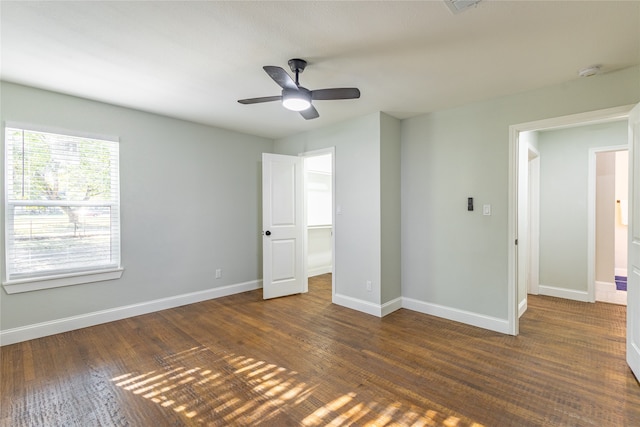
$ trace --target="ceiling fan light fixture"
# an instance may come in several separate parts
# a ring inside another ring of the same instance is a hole
[[[283,91],[282,98],[282,105],[286,108],[292,111],[303,111],[307,109],[311,106],[311,96],[309,91],[298,90],[296,91]]]

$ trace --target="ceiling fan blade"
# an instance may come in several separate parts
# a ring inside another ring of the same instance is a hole
[[[355,88],[331,88],[329,89],[325,89],[315,90],[311,91],[312,99],[315,100],[327,100],[350,99],[356,99],[360,97],[360,93],[359,89]]]
[[[253,98],[238,100],[239,103],[244,104],[252,104],[268,102],[277,101],[281,101],[282,97],[280,96],[268,96],[270,97],[265,97]]]
[[[319,117],[319,113],[318,112],[312,104],[308,109],[299,112],[306,120],[314,119]]]
[[[264,66],[263,68],[268,75],[281,87],[285,89],[297,89],[297,86],[295,82],[287,72],[283,68],[275,66]]]

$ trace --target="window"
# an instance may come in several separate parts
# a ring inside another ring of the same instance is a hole
[[[3,285],[9,293],[111,279],[120,277],[119,148],[117,140],[99,139],[41,131],[32,127],[6,125],[5,130],[5,151],[6,164],[5,175],[6,207],[5,216],[6,238],[6,280]]]

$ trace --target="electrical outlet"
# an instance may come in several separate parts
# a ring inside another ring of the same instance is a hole
[[[222,270],[220,269],[216,269],[215,272],[215,278],[217,279],[221,278],[222,274]]]
[[[367,280],[366,283],[366,290],[370,292],[372,291],[372,282],[369,280]]]

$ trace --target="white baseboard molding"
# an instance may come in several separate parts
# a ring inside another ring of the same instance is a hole
[[[351,297],[339,294],[335,294],[332,299],[333,303],[344,307],[358,311],[378,317],[383,317],[393,312],[402,308],[402,298],[400,297],[385,303],[381,305]]]
[[[599,302],[603,302],[616,304],[623,305],[627,305],[627,292],[617,290],[616,285],[612,283],[596,281],[595,284],[595,300]]]
[[[331,265],[327,266],[323,266],[314,268],[308,270],[308,277],[312,277],[333,272],[333,269]]]
[[[528,302],[526,298],[524,300],[519,303],[518,310],[518,317],[521,317],[526,311],[528,307]]]
[[[588,295],[588,291],[581,291],[544,285],[539,285],[539,294],[542,295],[555,297],[573,300],[584,302],[591,302]]]
[[[332,300],[333,303],[338,305],[358,311],[378,317],[382,317],[382,306],[378,304],[373,303],[341,294],[334,294]]]
[[[509,324],[507,319],[502,319],[462,310],[417,300],[410,298],[402,297],[402,308],[403,308],[442,318],[506,334],[509,334]]]
[[[0,346],[7,345],[87,327],[162,310],[217,298],[262,288],[262,279],[210,289],[135,304],[49,321],[0,331]]]
[[[402,308],[402,297],[399,297],[395,299],[385,303],[381,305],[381,313],[382,317],[383,317],[389,314]]]

